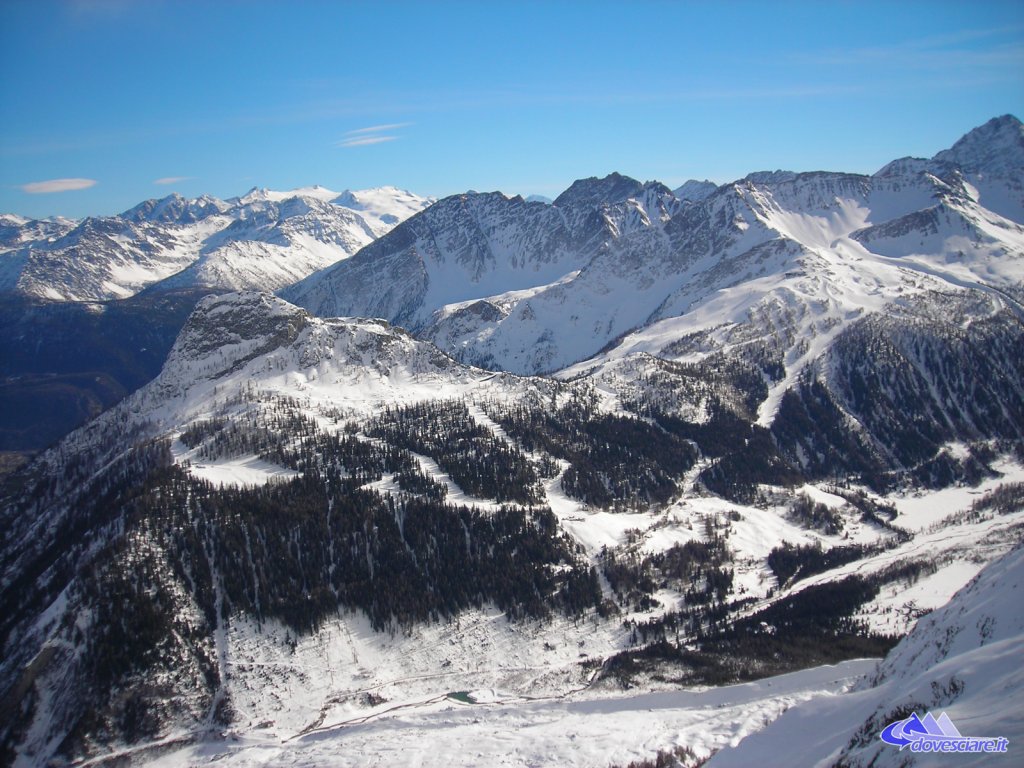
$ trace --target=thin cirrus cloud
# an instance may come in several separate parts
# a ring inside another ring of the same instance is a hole
[[[169,177],[164,177],[154,180],[152,184],[159,185],[169,185],[192,179],[194,177],[184,176],[171,176]]]
[[[355,135],[380,133],[410,126],[413,123],[407,122],[401,122],[403,123],[384,124],[357,129],[346,132],[346,136]]]
[[[392,131],[412,125],[412,123],[401,123],[383,124],[356,129],[346,132],[345,137],[335,145],[344,148],[370,145],[394,141],[400,137],[386,133]]]
[[[398,136],[383,135],[378,136],[369,136],[355,137],[343,140],[336,146],[343,147],[352,147],[369,145],[387,142],[396,140]]]
[[[97,184],[96,180],[84,178],[62,178],[28,183],[21,186],[22,191],[31,194],[46,194],[87,189]]]

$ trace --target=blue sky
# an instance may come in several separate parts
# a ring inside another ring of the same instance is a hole
[[[1008,113],[1024,118],[1024,2],[964,2],[557,2],[278,2],[215,0],[0,0],[0,210],[32,216],[109,214],[165,194],[235,196],[256,185],[282,190],[317,183],[339,190],[391,184],[438,197],[471,189],[554,196],[575,179],[614,171],[676,185],[691,177],[724,182],[761,169],[872,171],[900,155],[930,156],[991,117]]]

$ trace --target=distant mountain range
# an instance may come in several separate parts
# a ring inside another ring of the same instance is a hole
[[[280,192],[254,188],[244,196],[223,201],[206,195],[190,201],[176,194],[157,200],[148,200],[115,217],[90,217],[80,221],[35,221],[7,215],[0,220],[0,291],[59,301],[101,301],[131,297],[143,289],[158,290],[191,288],[276,290],[349,256],[409,216],[429,206],[434,201],[391,187],[337,193],[318,186]]]
[[[350,255],[434,201],[393,187],[337,192],[316,186],[281,192],[254,188],[241,197],[223,201],[206,195],[191,201],[175,194],[161,199],[147,200],[117,216],[67,220],[31,220],[11,215],[0,216],[0,453],[41,450],[157,375],[174,339],[197,300],[211,292],[245,289],[276,290]]]

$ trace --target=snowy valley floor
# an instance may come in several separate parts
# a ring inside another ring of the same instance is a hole
[[[490,766],[573,766],[600,767],[654,756],[658,750],[684,744],[702,756],[731,745],[768,724],[793,705],[818,697],[833,697],[875,668],[876,660],[857,660],[743,684],[711,689],[611,695],[584,693],[553,700],[531,701],[494,691],[474,691],[469,695],[482,703],[466,703],[449,697],[409,704],[403,709],[358,723],[330,726],[284,742],[255,731],[222,741],[192,746],[167,753],[149,763],[154,768],[190,765],[255,766],[406,766],[410,768]]]

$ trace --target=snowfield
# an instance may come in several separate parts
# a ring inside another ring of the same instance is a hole
[[[297,476],[297,472],[273,464],[253,455],[213,460],[196,459],[196,450],[190,450],[179,441],[172,443],[172,453],[177,463],[186,465],[191,475],[219,486],[253,487],[277,480],[288,479]]]
[[[259,766],[415,766],[419,768],[498,766],[559,766],[587,768],[650,758],[659,750],[676,745],[689,746],[701,757],[738,742],[799,703],[836,697],[876,666],[874,660],[860,660],[798,672],[752,683],[698,691],[659,692],[594,698],[575,695],[550,701],[531,701],[494,691],[468,692],[471,703],[443,694],[425,701],[394,705],[384,716],[365,715],[285,741],[257,732],[228,736],[226,740],[172,751],[145,764],[154,768],[188,765]]]

